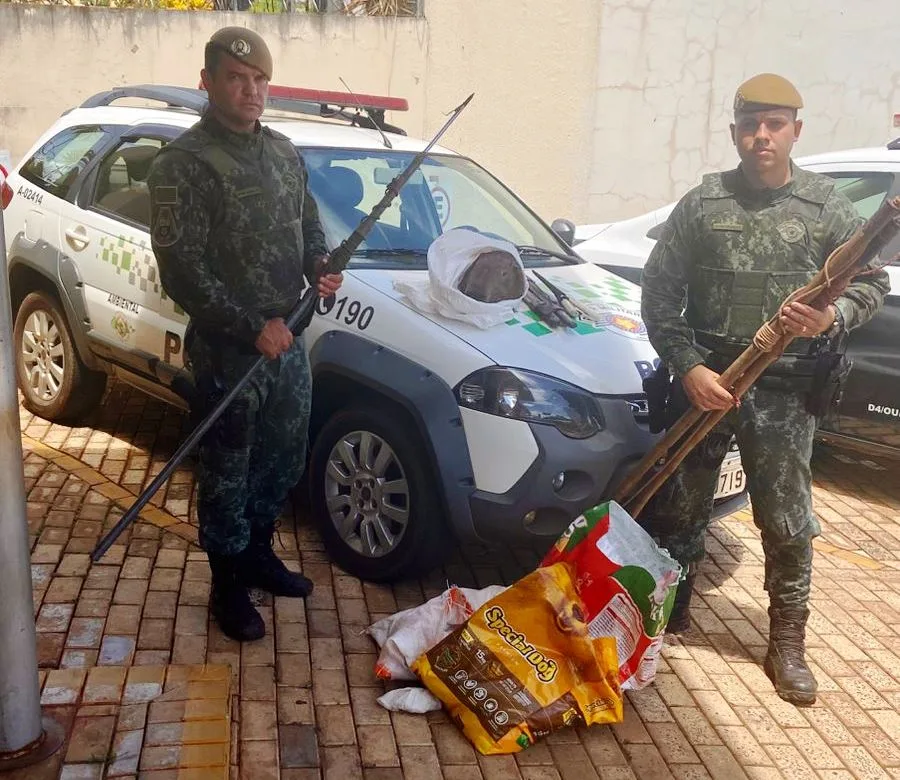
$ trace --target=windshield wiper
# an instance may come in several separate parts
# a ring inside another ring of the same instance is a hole
[[[364,249],[359,249],[354,252],[355,255],[366,257],[373,256],[427,256],[427,250],[418,248],[389,248],[385,249],[369,248]]]
[[[520,254],[526,255],[551,257],[562,260],[570,264],[581,264],[581,258],[575,255],[570,255],[536,246],[532,245],[517,245]]]

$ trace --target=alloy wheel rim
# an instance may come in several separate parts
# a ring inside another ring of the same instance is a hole
[[[407,531],[410,512],[410,487],[405,471],[396,453],[383,438],[369,431],[354,431],[342,437],[334,446],[329,454],[325,479],[325,496],[330,519],[342,540],[357,553],[369,558],[381,558],[395,550]]]

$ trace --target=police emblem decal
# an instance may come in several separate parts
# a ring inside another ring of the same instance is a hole
[[[244,57],[251,53],[251,46],[245,39],[237,38],[231,44],[231,51],[237,56]]]
[[[789,243],[798,243],[806,236],[806,229],[802,222],[796,219],[790,219],[778,225],[777,229],[782,238]]]

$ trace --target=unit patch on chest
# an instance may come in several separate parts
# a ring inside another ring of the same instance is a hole
[[[806,233],[805,227],[799,219],[793,218],[778,225],[777,229],[782,238],[789,243],[798,243],[805,237]]]

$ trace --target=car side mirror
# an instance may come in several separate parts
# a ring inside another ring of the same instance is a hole
[[[569,247],[573,246],[576,227],[572,221],[566,219],[559,218],[552,221],[551,228]]]

